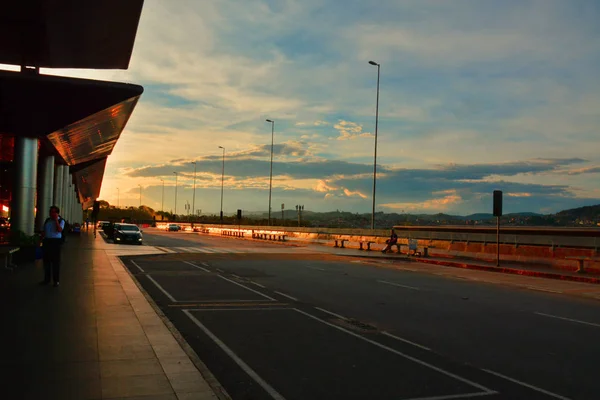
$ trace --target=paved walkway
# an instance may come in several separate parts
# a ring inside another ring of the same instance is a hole
[[[0,381],[2,385],[2,397],[8,399],[87,399],[202,400],[227,398],[221,394],[217,397],[196,366],[203,367],[184,343],[183,348],[141,292],[111,248],[99,235],[96,239],[84,232],[80,237],[70,237],[64,247],[60,287],[39,286],[38,282],[43,278],[43,266],[38,262],[34,265],[22,265],[13,272],[3,270],[0,276],[0,303],[2,326],[0,333]],[[132,253],[143,251],[143,247],[136,247]]]

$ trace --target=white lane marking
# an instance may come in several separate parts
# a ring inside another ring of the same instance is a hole
[[[251,308],[245,307],[243,308],[218,308],[196,309],[186,309],[189,311],[195,311],[193,312],[200,311],[254,311],[258,310],[262,311],[267,310],[265,311],[278,310],[292,310],[292,308],[286,307],[257,307]]]
[[[150,275],[146,275],[150,281],[154,283],[155,286],[173,302],[177,302],[175,298],[168,292],[155,280]]]
[[[570,400],[572,399],[553,393],[548,391],[540,388],[520,381],[490,370],[481,368],[482,370],[488,373],[504,379],[536,391],[561,400]]]
[[[389,337],[393,338],[397,340],[414,346],[420,348],[424,350],[431,351],[431,349],[427,347],[408,340],[397,336],[383,330],[382,334]]]
[[[248,287],[242,284],[229,279],[221,275],[216,275],[220,278],[234,284],[244,288],[254,293],[259,295],[272,301],[277,301],[277,300],[258,291]]]
[[[249,281],[250,283],[262,288],[266,289],[267,288],[263,285],[253,281]]]
[[[209,264],[206,262],[202,262],[201,264],[206,267],[209,267]]]
[[[245,299],[246,300],[238,299],[224,299],[222,300],[217,300],[219,301],[211,300],[185,300],[177,301],[177,303],[183,304],[187,303],[194,304],[210,304],[215,303],[213,304],[230,303],[248,303],[257,302],[257,300],[255,299],[249,299],[251,300]]]
[[[284,400],[286,399],[271,386],[265,381],[247,364],[222,341],[205,326],[188,310],[183,310],[184,313],[208,336],[245,372],[258,384],[275,400]]]
[[[140,272],[145,273],[145,271],[133,260],[131,260],[132,264],[137,267]]]
[[[298,299],[294,297],[278,291],[273,291],[278,294],[294,301],[299,301]]]
[[[553,318],[577,323],[596,327],[600,327],[600,324],[593,323],[579,320],[562,317],[557,316],[538,312],[533,313],[542,316]]]
[[[420,290],[419,288],[411,286],[405,285],[400,284],[392,282],[380,280],[379,280],[376,282],[399,287],[414,290]]]
[[[231,274],[231,276],[234,276],[232,277],[239,279],[243,279],[241,277],[235,274]]]
[[[217,271],[221,273],[225,273],[224,272],[222,269],[218,268],[216,268]]]
[[[407,399],[401,399],[404,400],[442,400],[461,399],[486,396],[497,394],[497,392],[478,392],[476,393],[459,394],[453,395],[439,396],[427,397],[423,397]]]
[[[319,307],[313,307],[318,310],[336,317],[342,319],[342,320],[346,320],[349,319],[343,316],[327,310]]]
[[[305,267],[307,268],[320,271],[325,271],[325,269],[316,267],[309,266]]]
[[[539,291],[554,293],[558,293],[561,294],[564,292],[555,290],[544,288],[532,286],[527,286],[528,289]]]
[[[481,390],[491,394],[496,392],[479,384],[442,369],[428,363],[417,358],[408,355],[389,347],[341,327],[321,319],[317,317],[296,308],[294,310],[310,318],[332,327],[371,344],[375,346],[388,351],[423,366],[460,381]]]
[[[183,263],[190,265],[203,271],[206,272],[210,273],[211,271],[205,268],[192,263],[191,262],[183,261]]]

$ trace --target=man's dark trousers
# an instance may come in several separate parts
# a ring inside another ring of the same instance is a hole
[[[55,283],[59,282],[60,278],[61,249],[62,243],[62,239],[44,239],[43,244],[43,252],[44,274],[45,272],[44,281],[46,282],[50,282],[51,272],[52,274],[52,278]]]

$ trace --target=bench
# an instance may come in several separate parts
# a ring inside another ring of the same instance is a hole
[[[252,232],[252,238],[257,239],[267,240],[278,241],[285,241],[287,236],[287,234],[283,233],[270,233],[256,232]],[[242,238],[243,236],[243,231],[241,236]]]
[[[370,245],[377,242],[371,241],[360,241],[359,244],[359,250],[371,251],[369,250],[371,250]],[[363,248],[363,244],[367,245],[366,246],[366,248]]]
[[[346,239],[334,239],[335,243],[334,247],[345,248],[344,243],[350,241]],[[340,245],[338,245],[338,242],[340,242]]]
[[[4,265],[5,269],[12,270],[18,266],[14,264],[12,262],[12,255],[21,249],[19,247],[3,246],[1,247],[0,248],[0,254],[4,256]]]
[[[585,273],[585,262],[588,261],[600,261],[599,257],[578,256],[568,256],[564,258],[570,260],[576,260],[578,263],[578,268],[577,272],[580,273]]]

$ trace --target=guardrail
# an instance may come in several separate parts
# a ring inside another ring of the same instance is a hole
[[[524,245],[532,246],[560,247],[580,248],[593,249],[597,252],[600,247],[600,229],[592,228],[587,229],[551,228],[536,228],[500,227],[500,244],[513,245],[517,247]],[[434,241],[445,241],[451,244],[456,242],[471,243],[496,244],[496,228],[455,227],[417,227],[395,226],[395,230],[399,237],[414,239]]]

